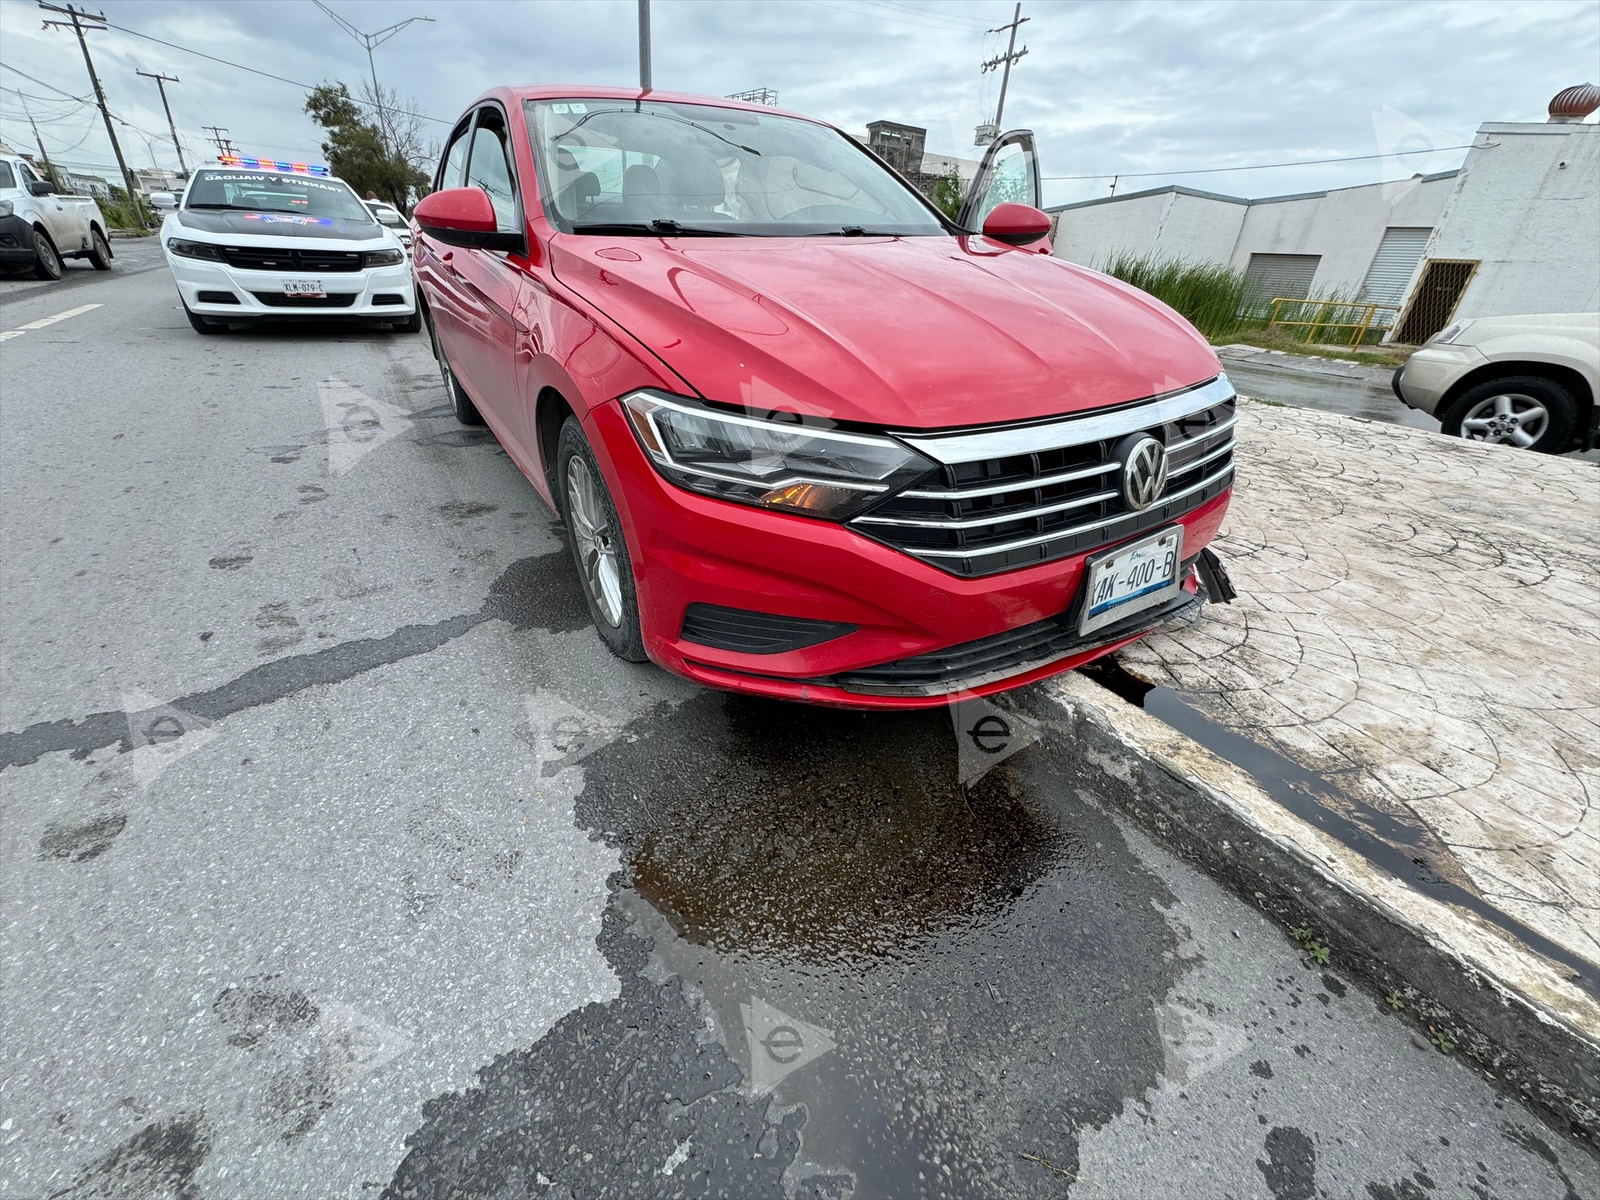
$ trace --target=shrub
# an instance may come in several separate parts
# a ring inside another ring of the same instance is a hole
[[[1179,312],[1210,339],[1228,336],[1240,327],[1246,296],[1243,274],[1218,264],[1192,262],[1181,259],[1163,259],[1120,252],[1098,267],[1102,271],[1153,295]]]

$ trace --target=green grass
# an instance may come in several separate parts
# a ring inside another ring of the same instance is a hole
[[[1100,270],[1155,296],[1179,312],[1211,340],[1226,339],[1241,327],[1240,312],[1245,300],[1244,276],[1221,265],[1118,253],[1100,266]]]
[[[1379,366],[1394,366],[1404,361],[1411,350],[1378,345],[1384,331],[1376,327],[1367,331],[1360,349],[1347,345],[1351,331],[1322,324],[1295,326],[1268,326],[1269,304],[1253,302],[1246,292],[1243,274],[1220,265],[1117,253],[1100,265],[1099,269],[1159,298],[1184,316],[1215,344],[1237,342],[1299,354],[1309,354]],[[1337,319],[1350,317],[1351,298],[1338,294],[1302,304],[1282,306],[1281,319],[1317,321],[1320,315]]]

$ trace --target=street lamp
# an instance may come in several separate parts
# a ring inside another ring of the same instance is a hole
[[[375,68],[374,49],[411,24],[418,22],[434,22],[432,17],[413,17],[372,33],[363,32],[335,12],[320,0],[314,0],[317,6],[366,49],[374,88],[373,103],[380,116],[380,134],[384,139],[386,151],[392,153],[394,148],[388,144],[387,122],[383,118],[383,105]]]

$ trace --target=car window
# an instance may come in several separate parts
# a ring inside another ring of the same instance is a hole
[[[503,122],[497,110],[483,109],[472,137],[472,145],[465,186],[481,188],[489,197],[495,211],[497,228],[503,232],[515,232],[517,228],[515,188],[508,158],[508,148]]]
[[[666,222],[693,229],[761,236],[832,235],[857,232],[902,235],[946,234],[947,229],[925,200],[838,130],[793,117],[706,105],[643,101],[527,101],[528,125],[551,218],[575,232],[627,224],[651,233],[651,222]]]
[[[23,186],[30,182],[36,182],[40,178],[30,169],[26,163],[18,162],[17,169],[23,182]]]
[[[463,121],[453,133],[441,165],[437,187],[440,190],[461,186],[467,156],[468,142],[467,134],[470,127],[470,119]]]
[[[0,188],[14,188],[18,186],[15,180],[11,165],[6,162],[0,161]]]

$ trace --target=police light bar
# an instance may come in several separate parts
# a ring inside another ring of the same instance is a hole
[[[223,154],[218,156],[219,163],[228,166],[250,169],[257,169],[324,177],[330,176],[329,167],[322,165],[290,162],[247,157],[234,154]]]

